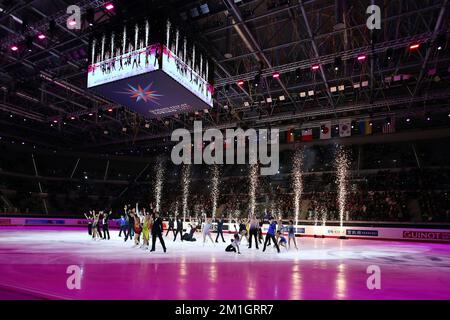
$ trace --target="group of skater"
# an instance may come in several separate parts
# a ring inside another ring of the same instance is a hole
[[[293,220],[290,220],[286,229],[284,226],[281,219],[277,220],[271,217],[262,220],[258,219],[254,214],[248,219],[237,219],[237,227],[234,223],[235,232],[236,231],[233,237],[232,242],[226,249],[226,251],[240,253],[239,246],[245,237],[249,249],[252,249],[252,242],[253,238],[256,249],[259,249],[259,245],[263,245],[263,252],[265,252],[267,247],[273,244],[279,254],[280,252],[280,246],[290,251],[291,243],[293,243],[297,251],[298,250],[295,233],[295,230]],[[270,224],[265,236],[263,236],[262,227],[266,223]],[[288,240],[283,234],[287,228]]]
[[[145,207],[139,210],[137,203],[135,207],[131,208],[129,205],[125,205],[124,212],[119,219],[114,220],[119,224],[119,237],[124,237],[124,241],[130,240],[134,241],[135,246],[153,252],[155,251],[156,241],[158,238],[164,252],[166,252],[166,248],[163,236],[163,223],[158,211],[154,210],[151,205],[151,208],[148,212]],[[94,210],[85,215],[88,222],[88,234],[95,240],[106,239],[110,240],[109,231],[109,218],[111,215],[111,210],[107,213],[104,211],[95,212]],[[102,236],[101,230],[106,230],[107,230],[108,238],[106,238],[106,233],[104,231]],[[151,250],[150,248],[150,236],[152,240]]]
[[[231,224],[234,228],[233,235],[231,242],[225,249],[226,252],[242,253],[240,248],[245,238],[249,250],[254,245],[259,250],[259,245],[263,245],[263,253],[267,247],[272,245],[280,253],[280,247],[290,250],[292,243],[298,251],[293,220],[289,220],[288,226],[284,226],[281,219],[277,220],[271,217],[257,218],[254,213],[247,219],[243,218],[232,220]],[[156,240],[158,239],[164,252],[167,250],[164,239],[163,219],[151,204],[149,212],[144,208],[139,209],[138,204],[134,206],[126,205],[122,214],[119,219],[113,219],[119,224],[119,237],[123,237],[125,242],[129,240],[134,241],[134,247],[138,247],[151,252],[155,252]],[[183,218],[179,216],[167,216],[167,229],[165,233],[166,238],[171,231],[175,242],[179,237],[180,241],[196,242],[196,232],[201,234],[203,245],[209,240],[214,246],[221,240],[225,244],[224,231],[225,218],[221,216],[209,218],[204,215],[196,219],[190,218],[186,231],[183,227]],[[97,212],[93,210],[84,215],[88,222],[88,234],[95,240],[110,240],[109,221],[112,214],[111,210]],[[265,237],[262,230],[264,224],[269,224]],[[216,236],[214,241],[212,234],[215,225]],[[150,237],[152,241],[150,248]]]

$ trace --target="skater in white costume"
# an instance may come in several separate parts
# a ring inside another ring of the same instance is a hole
[[[206,241],[206,237],[208,236],[211,241],[214,245],[215,247],[215,244],[212,238],[210,230],[212,225],[211,220],[210,218],[206,218],[205,222],[203,225],[203,231],[202,229],[203,237],[203,245],[204,245]]]

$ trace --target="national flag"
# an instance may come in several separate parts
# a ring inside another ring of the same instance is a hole
[[[361,134],[364,135],[368,135],[372,134],[372,122],[368,119],[366,119],[359,122],[359,129]]]
[[[382,127],[382,132],[385,133],[395,133],[396,128],[395,123],[395,117],[390,117]]]
[[[320,139],[330,139],[331,137],[331,121],[325,121],[327,122],[322,122],[320,123],[321,127],[320,135]]]
[[[313,130],[311,129],[306,129],[302,130],[301,142],[302,141],[312,141],[313,139]]]
[[[294,140],[297,141],[301,141],[302,139],[302,130],[300,129],[295,129],[294,132]]]
[[[343,120],[339,120],[339,133],[340,137],[346,137],[351,136],[351,119],[341,119]]]

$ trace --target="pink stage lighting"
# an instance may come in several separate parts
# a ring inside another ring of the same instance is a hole
[[[359,55],[357,58],[357,60],[361,62],[365,60],[366,59],[366,55]]]
[[[111,3],[109,3],[105,5],[105,8],[109,11],[113,10],[114,9],[114,5]]]
[[[319,69],[319,65],[313,65],[312,68],[312,70],[318,70]]]
[[[414,43],[416,44],[411,44],[409,47],[409,48],[411,51],[414,50],[418,49],[420,46],[420,44],[418,43]]]
[[[42,40],[46,38],[47,37],[43,34],[39,34],[38,37],[38,39]]]
[[[13,51],[17,51],[18,49],[19,48],[15,45],[12,45],[10,49]]]

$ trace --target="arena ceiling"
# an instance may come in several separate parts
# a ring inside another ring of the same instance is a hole
[[[379,117],[394,114],[422,115],[428,113],[448,112],[450,59],[448,43],[450,4],[445,0],[407,1],[403,0],[367,1],[321,0],[300,1],[294,0],[122,1],[0,0],[0,135],[11,137],[29,144],[37,144],[48,147],[95,151],[102,150],[116,150],[131,146],[164,144],[173,130],[180,127],[191,128],[194,120],[203,120],[205,126],[224,128],[240,126],[294,128],[306,127],[325,119]],[[163,10],[197,39],[200,46],[209,53],[214,70],[215,99],[213,108],[207,113],[201,112],[151,120],[146,119],[87,90],[86,84],[90,36],[105,25],[119,23],[128,17]],[[82,30],[68,30],[66,8],[77,3],[84,15]],[[367,6],[375,4],[381,8],[381,29],[372,31],[367,28]],[[90,27],[84,18],[94,11],[94,25]],[[114,10],[106,10],[106,3],[114,3]],[[62,119],[56,123],[55,117]]]

